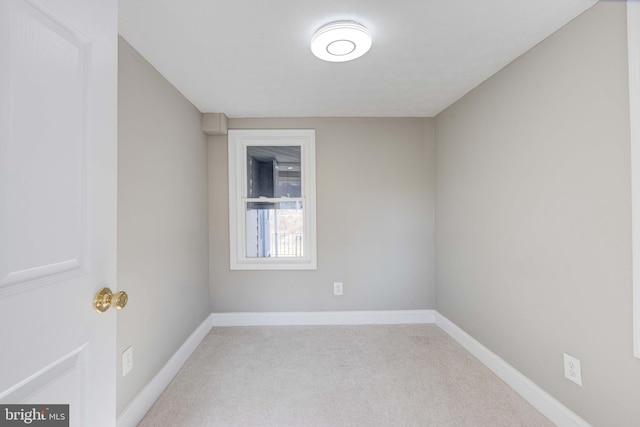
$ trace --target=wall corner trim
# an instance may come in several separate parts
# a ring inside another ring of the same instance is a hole
[[[174,377],[191,355],[196,348],[212,328],[212,316],[208,315],[205,319],[186,340],[163,367],[127,407],[120,416],[117,421],[117,427],[135,427],[143,418]]]
[[[627,25],[629,81],[630,134],[631,164],[631,185],[632,191],[631,195],[632,207],[632,276],[633,298],[633,330],[634,356],[640,359],[640,121],[637,117],[640,111],[640,3],[628,1],[626,5],[627,9]]]
[[[202,130],[205,134],[215,136],[223,135],[227,135],[228,131],[227,120],[227,116],[223,113],[203,113],[201,121]]]
[[[435,319],[436,325],[444,331],[504,381],[530,404],[555,424],[560,427],[590,427],[592,426],[525,376],[444,316],[436,312]]]
[[[254,312],[212,313],[212,323],[214,327],[218,326],[273,326],[294,325],[298,326],[311,325],[354,325],[377,324],[400,324],[435,323],[435,310],[385,310],[383,311],[331,311],[309,312]]]

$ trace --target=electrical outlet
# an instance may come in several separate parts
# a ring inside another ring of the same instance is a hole
[[[123,376],[125,376],[132,370],[133,366],[133,346],[129,346],[122,354],[123,372]]]
[[[582,387],[581,369],[581,365],[580,360],[570,355],[563,353],[564,365],[564,373],[566,378]]]
[[[335,296],[339,296],[343,295],[343,282],[334,282],[333,284],[334,290],[334,294]]]

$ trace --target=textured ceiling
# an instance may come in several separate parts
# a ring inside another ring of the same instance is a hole
[[[290,0],[243,0],[229,1],[207,0],[120,0],[120,34],[202,112],[222,112],[231,117],[372,116],[432,117],[513,60],[594,4],[596,0],[329,0],[318,1]],[[343,19],[359,21],[372,31],[373,46],[365,56],[349,63],[330,63],[319,60],[310,51],[309,43],[314,31],[328,22]]]

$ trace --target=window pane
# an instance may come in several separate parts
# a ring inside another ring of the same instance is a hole
[[[301,146],[247,146],[247,198],[254,198],[265,197],[269,198],[294,197],[301,197]]]
[[[301,201],[294,202],[246,202],[246,257],[252,258],[304,257],[303,220],[303,205]]]

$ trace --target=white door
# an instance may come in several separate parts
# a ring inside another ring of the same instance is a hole
[[[115,290],[116,264],[117,30],[117,0],[0,0],[0,404],[70,404],[70,426],[115,426],[115,309],[99,314],[91,306],[96,291],[104,285]]]

